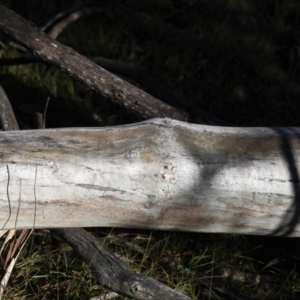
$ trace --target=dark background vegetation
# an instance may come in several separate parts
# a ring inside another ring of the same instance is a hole
[[[133,64],[154,76],[187,101],[193,103],[211,114],[238,126],[300,126],[300,2],[296,0],[266,0],[262,1],[236,0],[122,0],[85,1],[88,6],[96,6],[103,9],[102,13],[81,19],[67,28],[57,39],[85,56],[99,56]],[[225,267],[255,275],[272,275],[284,278],[278,283],[257,284],[249,279],[243,282],[228,278],[216,283],[245,299],[300,299],[300,285],[299,240],[295,239],[178,233],[100,229],[93,232],[100,237],[108,236],[106,240],[114,250],[127,257],[131,268],[156,278],[196,299],[202,294],[213,299],[234,299],[215,291],[210,292],[211,286],[204,279],[216,280],[213,270]],[[103,126],[135,122],[139,119],[85,88],[53,67],[37,64],[17,66],[0,66],[0,82],[7,93],[22,129],[36,129],[35,113],[44,111],[46,99],[50,97],[46,120],[46,127]],[[68,249],[54,243],[44,231],[35,234],[33,247],[26,250],[14,272],[7,298],[17,297],[29,299],[55,299],[86,299],[101,292],[101,288],[96,286],[88,268],[84,269]],[[56,14],[81,1],[4,0],[0,2],[41,27]],[[187,267],[202,274],[202,278],[192,279],[157,265],[157,261],[165,254]],[[19,55],[6,37],[1,36],[0,58],[15,57]],[[115,240],[120,236],[144,247],[148,252],[142,255],[126,248]]]

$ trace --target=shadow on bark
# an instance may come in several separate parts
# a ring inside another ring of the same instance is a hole
[[[288,169],[290,173],[290,181],[293,191],[294,195],[294,199],[290,206],[287,210],[285,215],[283,216],[278,228],[273,231],[270,235],[288,236],[293,233],[295,227],[299,224],[300,212],[300,185],[299,187],[300,179],[299,172],[295,160],[294,155],[294,151],[292,143],[289,137],[286,133],[286,128],[284,131],[280,128],[274,128],[273,130],[281,136],[281,143],[280,147],[283,155],[282,155],[285,159]],[[297,137],[298,137],[300,133],[297,133],[290,127],[289,132]]]

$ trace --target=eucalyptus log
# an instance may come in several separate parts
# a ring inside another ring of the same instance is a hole
[[[300,128],[231,128],[189,124],[169,119],[154,119],[131,125],[98,129],[83,128],[4,132],[0,133],[0,202],[1,212],[0,221],[6,229],[105,226],[180,230],[200,232],[213,232],[255,234],[271,234],[299,236],[300,189],[299,184],[299,140]]]

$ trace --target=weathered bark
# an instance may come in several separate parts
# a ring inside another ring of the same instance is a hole
[[[85,85],[90,89],[95,90],[105,97],[118,104],[129,109],[132,112],[146,119],[161,116],[160,112],[164,112],[164,117],[168,117],[184,121],[192,121],[194,118],[187,113],[174,108],[162,102],[143,91],[137,88],[100,67],[85,57],[80,55],[71,48],[65,46],[43,33],[41,30],[4,6],[0,4],[0,31],[16,41],[26,48],[37,57],[44,61],[56,66],[63,71]]]
[[[162,100],[169,105],[187,112],[197,117],[194,118],[195,123],[225,126],[232,126],[234,125],[215,117],[192,104],[177,96],[170,90],[156,79],[137,67],[131,64],[98,57],[89,57],[89,59],[106,70],[117,75],[122,75],[134,80],[134,82],[140,85],[144,90],[158,99]],[[32,55],[25,54],[24,56],[15,58],[6,58],[0,59],[0,65],[15,65],[35,63],[42,63],[48,65],[50,64]],[[164,117],[164,111],[160,112],[158,109],[157,113],[157,117]]]
[[[80,228],[73,228],[71,229],[53,229],[52,232],[59,236],[69,244],[74,250],[89,266],[93,272],[98,282],[104,286],[122,295],[131,297],[135,299],[146,299],[153,300],[158,299],[175,300],[186,300],[190,299],[189,297],[182,295],[163,284],[149,277],[137,274],[129,270],[120,259],[119,259],[106,248],[105,245],[100,245],[97,239],[87,232]]]
[[[2,87],[1,85],[0,87],[0,120],[1,128],[4,130],[19,130],[19,127],[8,98],[5,92]]]
[[[71,48],[63,45],[44,33],[32,24],[10,10],[4,6],[0,5],[0,31],[19,43],[31,52],[37,59],[29,57],[25,59],[25,61],[36,62],[40,59],[45,63],[51,64],[57,67],[89,88],[98,92],[113,102],[118,104],[135,114],[144,119],[159,117],[167,117],[183,121],[198,123],[205,123],[228,126],[229,123],[219,119],[182,100],[157,82],[150,76],[140,71],[136,74],[128,65],[119,63],[112,63],[112,61],[102,59],[102,64],[110,69],[117,70],[120,74],[128,73],[136,79],[142,75],[141,79],[152,93],[161,97],[166,103],[165,103],[116,76],[108,72],[87,58],[79,54]],[[8,64],[25,63],[23,58],[16,58],[14,59],[2,59],[2,64]]]
[[[7,223],[6,228],[21,228],[107,226],[181,230],[191,231],[254,234],[283,234],[300,237],[299,216],[300,197],[298,168],[300,161],[299,128],[232,128],[192,125],[168,119],[156,119],[129,126],[100,129],[64,129],[0,133],[0,173],[1,209],[0,224]],[[7,222],[10,202],[11,216]]]
[[[166,103],[178,109],[181,109],[190,113],[193,112],[193,115],[197,116],[194,121],[199,121],[194,123],[196,123],[225,126],[232,126],[234,125],[213,116],[194,105],[177,96],[170,90],[156,79],[137,67],[131,64],[98,57],[89,57],[89,59],[106,70],[117,75],[122,75],[134,80],[134,82],[140,85],[144,90],[158,99],[162,100]],[[48,65],[48,63],[32,55],[25,54],[24,56],[15,58],[6,58],[0,59],[0,65],[15,65],[35,63],[42,63]],[[164,112],[157,111],[157,117],[164,117]]]

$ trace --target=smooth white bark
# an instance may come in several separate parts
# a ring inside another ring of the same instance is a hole
[[[194,125],[168,119],[155,119],[149,121],[127,126],[96,129],[83,128],[4,132],[0,133],[0,229],[21,228],[110,226],[181,230],[204,232],[217,232],[255,234],[288,234],[292,236],[300,236],[299,216],[300,206],[299,168],[300,160],[300,128],[234,128]]]

